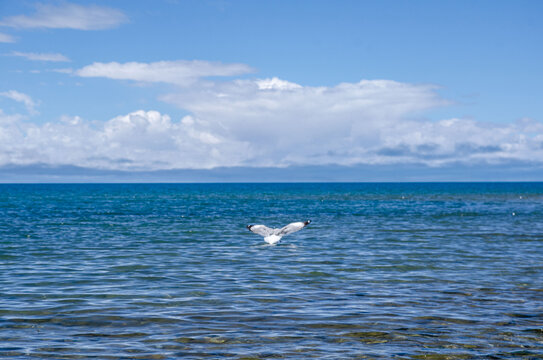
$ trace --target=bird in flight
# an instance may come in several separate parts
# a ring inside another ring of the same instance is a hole
[[[300,230],[306,226],[311,223],[311,219],[303,222],[294,222],[287,225],[283,227],[278,229],[274,228],[270,228],[264,225],[248,225],[247,228],[254,233],[255,233],[264,237],[265,242],[271,245],[275,244],[279,242],[283,236],[293,233]]]

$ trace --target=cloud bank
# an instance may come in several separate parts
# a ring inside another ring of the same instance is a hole
[[[248,68],[212,63],[199,67],[193,62],[174,62],[163,68],[154,62],[120,77],[132,80],[186,84],[189,77],[193,86],[175,88],[175,92],[164,94],[161,99],[188,111],[192,114],[176,120],[157,111],[139,110],[102,122],[90,122],[78,117],[66,117],[57,122],[51,122],[40,125],[23,121],[20,116],[0,114],[0,165],[15,165],[44,164],[115,170],[205,169],[230,166],[269,167],[339,165],[345,166],[411,164],[439,167],[461,164],[468,166],[483,164],[543,163],[543,123],[525,118],[509,124],[497,124],[457,118],[432,121],[424,118],[424,112],[448,104],[432,85],[403,83],[387,80],[364,80],[354,83],[342,83],[335,86],[309,87],[276,78],[228,81],[224,82],[196,81],[199,77],[247,71]],[[166,74],[172,67],[186,71],[175,80],[166,82]],[[103,75],[108,73],[113,78],[113,74],[101,69]],[[81,76],[95,67],[91,65]],[[111,63],[104,68],[111,70]]]
[[[92,5],[86,6],[68,3],[62,3],[58,5],[39,3],[35,5],[36,10],[34,14],[30,15],[21,15],[5,17],[0,22],[0,26],[4,26],[21,29],[30,28],[75,29],[82,30],[102,30],[116,27],[128,20],[127,16],[119,10],[107,7]]]
[[[60,122],[38,125],[22,121],[20,117],[0,114],[0,165],[12,164],[25,165],[38,163],[56,165],[73,165],[93,168],[106,169],[134,170],[182,168],[210,168],[226,164],[232,165],[243,161],[247,150],[244,145],[195,128],[193,120],[189,117],[174,123],[169,116],[155,111],[137,111],[126,115],[119,116],[105,122],[87,122],[78,117],[64,117]]]
[[[423,117],[425,111],[447,105],[448,101],[440,97],[433,85],[409,84],[386,80],[363,80],[357,83],[344,83],[331,87],[306,87],[283,80],[273,78],[260,80],[239,80],[167,95],[162,99],[192,112],[199,123],[211,134],[249,144],[250,150],[243,165],[273,166],[337,164],[342,165],[367,164],[398,164],[413,163],[438,166],[454,163],[496,163],[514,161],[543,161],[543,123],[527,119],[504,125],[457,118],[431,122]]]
[[[371,149],[379,147],[383,136],[407,117],[446,103],[435,94],[433,86],[423,85],[414,85],[382,80],[364,80],[357,83],[343,83],[333,87],[306,87],[283,80],[273,78],[257,80],[241,80],[225,83],[217,83],[212,87],[205,87],[163,96],[163,100],[170,102],[193,113],[196,119],[209,127],[212,132],[230,138],[250,143],[254,155],[246,160],[257,165],[277,165],[284,166],[296,163],[310,163],[314,164],[333,163],[347,164],[359,162],[377,161],[374,154],[369,158]]]

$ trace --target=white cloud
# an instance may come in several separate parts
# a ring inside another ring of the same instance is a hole
[[[61,3],[60,5],[46,4],[36,4],[36,10],[34,14],[30,15],[21,15],[6,17],[0,20],[0,25],[16,28],[58,28],[88,30],[97,30],[113,28],[128,20],[126,15],[119,10],[107,7],[98,6],[94,5],[86,6],[68,3]]]
[[[27,110],[30,114],[35,114],[37,113],[35,109],[35,108],[37,104],[29,95],[19,92],[15,90],[8,90],[10,91],[0,92],[0,96],[2,96],[10,99],[24,104]]]
[[[163,61],[151,63],[140,63],[136,62],[120,63],[115,62],[105,63],[94,63],[75,71],[75,74],[82,77],[102,77],[121,80],[130,80],[142,82],[160,82],[186,86],[192,84],[200,78],[214,76],[231,76],[240,75],[252,72],[252,70],[249,66],[242,64],[225,64],[218,62],[196,61]]]
[[[15,42],[15,38],[12,36],[7,34],[1,33],[0,34],[0,43],[11,43]]]
[[[382,80],[365,80],[355,83],[344,83],[331,87],[306,87],[278,79],[259,79],[214,83],[208,82],[181,89],[176,93],[165,95],[163,99],[191,112],[192,114],[176,121],[156,111],[137,111],[102,122],[89,122],[77,117],[65,117],[58,121],[40,125],[23,122],[21,118],[0,114],[0,165],[41,163],[56,165],[72,165],[106,169],[147,170],[183,168],[211,168],[219,166],[272,166],[337,164],[342,165],[367,164],[425,164],[431,166],[454,164],[495,164],[517,162],[543,162],[543,123],[528,118],[508,124],[485,123],[464,119],[426,120],[422,116],[427,110],[448,104],[437,93],[435,87]]]
[[[432,166],[454,163],[496,162],[512,160],[527,161],[543,161],[543,124],[532,120],[503,125],[460,119],[452,119],[436,122],[423,119],[424,111],[449,104],[437,94],[435,86],[410,84],[384,80],[363,80],[357,83],[344,83],[331,87],[305,87],[275,78],[256,80],[239,80],[227,83],[219,83],[163,96],[162,99],[189,111],[213,134],[249,145],[250,150],[246,155],[243,165],[263,165],[276,166],[299,164],[366,164],[421,163]]]
[[[61,62],[68,62],[71,60],[64,55],[57,53],[30,53],[13,51],[10,55],[12,56],[23,57],[29,60],[38,61]]]
[[[489,123],[482,123],[471,120],[461,119],[449,119],[436,122],[424,121],[407,121],[396,125],[395,131],[381,138],[381,147],[375,152],[377,161],[391,163],[405,162],[410,163],[419,162],[434,166],[457,162],[470,164],[475,163],[499,163],[505,161],[543,162],[543,123],[527,119],[513,123],[501,125]]]
[[[427,85],[414,85],[382,80],[370,81],[366,80],[356,83],[345,83],[332,87],[305,87],[277,79],[241,80],[199,88],[191,87],[188,91],[166,95],[162,99],[192,112],[195,117],[208,124],[213,131],[238,141],[249,142],[253,149],[251,160],[260,165],[288,165],[294,163],[313,163],[338,162],[347,163],[359,161],[366,162],[360,155],[361,148],[368,149],[378,145],[380,136],[402,118],[447,103],[434,92],[434,87]]]
[[[256,84],[260,90],[288,90],[299,89],[303,87],[298,84],[290,82],[274,77],[275,78],[256,80]]]
[[[172,121],[169,116],[155,111],[136,111],[129,114],[116,117],[108,121],[93,123],[85,121],[78,117],[63,117],[59,122],[40,125],[26,123],[15,117],[8,117],[0,112],[0,165],[11,164],[25,165],[37,163],[56,165],[75,165],[87,167],[107,169],[140,170],[182,168],[209,168],[225,165],[235,165],[243,160],[243,152],[236,154],[237,150],[244,150],[244,144],[224,139],[196,128],[198,122],[189,117],[177,122]]]

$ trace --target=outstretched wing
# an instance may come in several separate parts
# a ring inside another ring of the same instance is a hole
[[[306,226],[310,223],[309,219],[308,221],[302,222],[294,222],[287,225],[280,229],[276,233],[276,235],[280,236],[284,236],[295,232],[300,230]]]
[[[272,229],[266,226],[262,225],[248,225],[247,228],[254,233],[255,233],[264,237],[266,237],[271,235],[274,233],[274,229]]]

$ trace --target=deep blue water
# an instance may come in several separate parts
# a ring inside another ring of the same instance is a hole
[[[0,185],[0,357],[13,359],[42,358],[67,359],[223,359],[309,359],[393,358],[398,359],[543,359],[543,183],[426,183],[422,184],[254,184]],[[276,227],[311,218],[309,227],[288,236],[277,246],[266,246],[261,237],[247,231],[246,224],[262,223]]]

